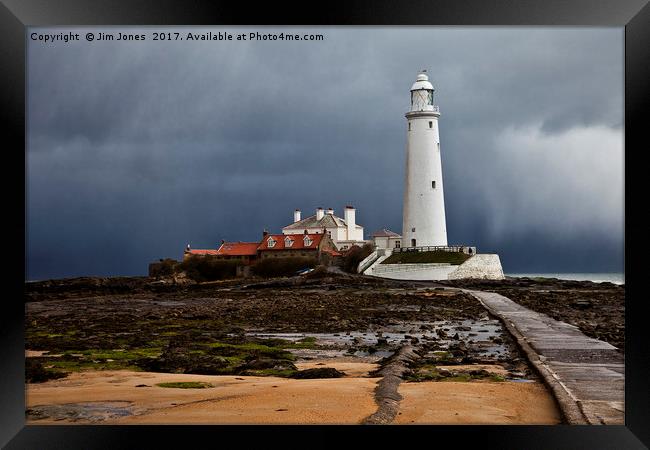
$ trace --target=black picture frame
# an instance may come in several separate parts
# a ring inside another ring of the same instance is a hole
[[[647,245],[632,224],[644,222],[634,216],[642,203],[635,203],[632,193],[641,188],[643,164],[639,164],[646,124],[642,119],[650,99],[650,6],[646,0],[516,0],[453,0],[393,2],[388,0],[331,2],[321,5],[295,1],[269,2],[252,5],[220,0],[166,1],[3,0],[0,6],[0,69],[2,100],[1,116],[4,124],[5,188],[5,223],[5,235],[12,245],[18,241],[13,232],[26,238],[25,191],[22,200],[16,198],[12,172],[21,170],[26,174],[25,143],[25,70],[26,26],[123,25],[411,25],[603,26],[625,27],[625,193],[626,365],[626,426],[463,426],[371,427],[294,426],[286,427],[256,426],[235,427],[219,426],[25,426],[24,347],[24,311],[23,294],[25,271],[14,261],[21,251],[12,247],[4,254],[11,287],[4,296],[1,313],[2,387],[0,406],[0,444],[9,448],[105,448],[226,446],[229,437],[249,448],[258,444],[307,445],[332,443],[333,432],[345,431],[346,439],[360,438],[365,445],[381,445],[390,437],[435,445],[449,439],[454,447],[477,446],[504,449],[610,448],[615,449],[647,448],[650,443],[650,392],[649,388],[650,362],[648,339],[642,335],[645,327],[643,309],[641,258]]]

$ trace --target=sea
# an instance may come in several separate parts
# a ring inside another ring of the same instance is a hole
[[[621,285],[625,283],[624,273],[506,273],[506,276],[513,277],[526,277],[533,278],[537,277],[550,278],[555,278],[565,280],[585,281],[602,282],[609,282]]]

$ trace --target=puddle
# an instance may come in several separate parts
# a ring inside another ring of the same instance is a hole
[[[131,406],[131,402],[125,401],[109,401],[105,402],[91,402],[71,403],[59,405],[38,405],[27,409],[26,414],[30,420],[54,419],[55,420],[68,420],[73,422],[80,421],[101,422],[107,420],[115,419],[128,416],[133,414],[133,410]]]
[[[265,339],[282,339],[295,342],[305,338],[315,338],[315,344],[327,348],[321,349],[290,349],[297,356],[303,358],[350,356],[379,359],[392,355],[395,348],[414,339],[421,341],[435,341],[442,351],[463,340],[471,352],[483,358],[501,359],[509,356],[508,346],[503,342],[504,331],[499,321],[495,319],[483,318],[478,320],[423,322],[402,322],[377,329],[336,333],[277,333],[250,331],[245,335]],[[348,354],[347,348],[364,348]],[[376,351],[366,351],[365,347],[374,347]]]

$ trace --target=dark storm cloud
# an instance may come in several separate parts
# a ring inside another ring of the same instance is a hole
[[[428,68],[442,112],[440,127],[449,239],[500,252],[506,270],[557,270],[561,257],[566,270],[618,270],[622,268],[622,62],[622,29],[510,28],[310,28],[303,31],[326,35],[323,42],[104,42],[45,45],[30,42],[28,56],[28,278],[93,274],[144,274],[147,262],[162,257],[179,257],[187,241],[198,247],[215,247],[220,239],[257,240],[264,227],[276,232],[289,221],[296,206],[307,216],[318,206],[340,209],[351,202],[367,234],[384,226],[400,232],[404,166],[405,120],[410,86],[420,68]],[[255,31],[259,28],[227,28],[231,33]],[[536,249],[535,257],[522,257],[523,249]],[[573,258],[564,258],[566,245],[571,245]],[[260,32],[288,31],[260,28]]]

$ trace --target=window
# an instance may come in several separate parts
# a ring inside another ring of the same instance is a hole
[[[411,131],[411,122],[408,122],[408,130]]]
[[[399,241],[395,241],[395,248],[400,248],[401,246],[401,242]]]
[[[287,236],[285,239],[285,247],[291,247],[293,244],[293,240],[291,239]]]
[[[416,227],[412,228],[412,232],[415,232],[416,229],[414,228]]]
[[[411,247],[416,247],[416,239],[411,239]]]
[[[342,245],[342,250],[347,250],[348,249],[348,245],[344,245],[343,247]]]
[[[429,122],[429,127],[431,130],[432,127],[432,123],[434,122],[430,121]]]
[[[436,186],[436,182],[434,181],[432,181],[432,187],[434,190]]]
[[[429,90],[428,93],[428,105],[433,105],[433,91]]]
[[[304,238],[304,244],[306,247],[310,246],[313,242],[309,236],[307,235],[305,235]]]
[[[276,242],[271,236],[267,241],[267,247],[271,248],[274,247],[274,246]]]

